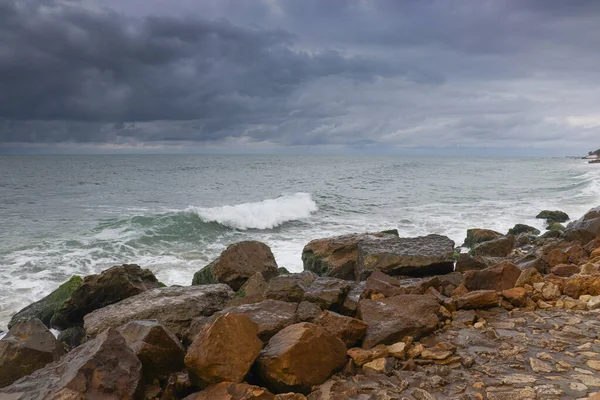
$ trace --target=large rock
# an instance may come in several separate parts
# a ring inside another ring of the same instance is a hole
[[[343,341],[348,348],[354,346],[358,341],[364,337],[368,328],[368,324],[355,318],[345,316],[329,311],[325,311],[313,322],[316,324],[321,326]]]
[[[475,256],[500,257],[505,257],[511,252],[514,247],[515,243],[515,237],[512,235],[508,235],[492,240],[481,243],[474,247],[469,253],[470,255]]]
[[[8,325],[9,329],[10,328],[17,323],[37,318],[38,319],[47,326],[50,326],[50,320],[57,310],[70,298],[72,294],[82,283],[82,278],[78,276],[74,276],[70,279],[61,285],[55,290],[45,297],[38,301],[29,305],[18,312],[12,317]]]
[[[304,296],[304,300],[318,304],[323,309],[330,309],[339,312],[347,294],[356,283],[345,280],[335,278],[319,277],[311,283],[305,291]]]
[[[596,207],[588,211],[583,217],[576,221],[569,223],[564,233],[564,238],[570,241],[579,240],[583,246],[600,235],[600,207]]]
[[[149,383],[154,378],[161,377],[180,370],[184,367],[184,350],[179,339],[167,330],[158,322],[145,320],[146,321],[132,321],[123,326],[118,329],[128,345],[134,352],[141,361],[144,375]]]
[[[114,328],[105,331],[92,340],[70,352],[59,361],[48,365],[0,390],[0,398],[15,400],[46,399],[91,399],[114,400],[132,400],[138,398],[138,390],[142,377],[142,367],[140,361],[126,343],[123,337]]]
[[[469,292],[459,297],[455,298],[455,304],[458,309],[472,309],[489,308],[498,306],[500,298],[495,290],[478,290],[476,291]]]
[[[264,388],[243,383],[223,382],[211,386],[200,392],[187,396],[182,400],[276,400],[275,395]]]
[[[485,257],[479,256],[473,256],[469,254],[465,253],[461,253],[458,258],[456,263],[455,270],[461,272],[469,271],[474,270],[481,270],[487,268],[491,266]]]
[[[198,285],[218,283],[224,283],[229,285],[232,289],[236,291],[251,277],[256,273],[261,273],[267,280],[278,274],[278,267],[271,250],[266,244],[256,241],[242,241],[231,245],[215,260],[194,275],[192,285]]]
[[[246,304],[238,306],[230,307],[216,313],[211,318],[202,317],[194,319],[188,335],[188,339],[193,338],[206,324],[210,323],[219,316],[224,315],[229,313],[245,315],[257,324],[258,328],[258,335],[260,339],[266,342],[275,334],[284,328],[297,322],[297,314],[298,304],[269,299],[258,303]]]
[[[568,221],[570,219],[567,213],[557,210],[543,210],[535,217],[538,219],[546,219],[549,225],[554,222],[558,222],[559,223]]]
[[[299,302],[304,299],[305,292],[312,283],[317,279],[317,275],[309,271],[305,271],[301,273],[282,275],[272,278],[268,283],[268,285],[264,293],[264,298],[284,301]]]
[[[260,376],[270,389],[276,393],[294,392],[307,393],[311,391],[312,386],[322,384],[334,373],[342,368],[346,361],[346,347],[343,342],[330,332],[321,327],[311,323],[305,322],[289,326],[281,331],[272,338],[261,354],[257,362],[258,369]]]
[[[465,286],[469,291],[480,290],[493,290],[500,291],[512,288],[514,287],[522,272],[519,268],[510,262],[506,261],[495,266],[477,271],[466,271],[463,276]]]
[[[358,244],[362,241],[371,238],[393,236],[398,236],[393,234],[383,233],[368,233],[366,234],[352,234],[320,239],[316,239],[308,243],[304,248],[302,254],[302,258],[305,270],[311,271],[320,276],[326,276],[349,280],[354,280],[356,265],[358,258]]]
[[[59,360],[65,352],[63,347],[41,321],[37,319],[32,319],[18,323],[11,328],[8,333],[0,342],[0,387],[4,387],[12,383],[22,377],[30,374],[51,362]]]
[[[401,238],[389,235],[384,237],[371,238],[360,242],[358,248],[359,255],[355,277],[358,280],[364,280],[373,272],[377,270],[393,275],[423,276],[441,274],[452,272],[454,268],[454,242],[445,236],[437,235],[430,235],[421,237]]]
[[[380,300],[371,300],[367,299],[360,301],[359,312],[361,319],[369,325],[362,347],[367,349],[381,343],[390,345],[402,340],[406,335],[417,339],[433,332],[437,327],[439,319],[438,315],[440,307],[439,303],[434,297],[426,295],[400,295]]]
[[[600,295],[600,275],[581,275],[577,274],[570,277],[563,283],[563,294],[576,299],[581,295],[587,295],[596,296]]]
[[[513,228],[509,229],[508,234],[513,235],[518,235],[524,233],[532,235],[537,235],[541,232],[536,228],[525,224],[516,224]]]
[[[234,294],[229,286],[222,284],[210,285],[184,287],[166,287],[149,290],[120,302],[95,311],[85,316],[84,321],[84,327],[88,335],[93,337],[109,327],[117,327],[134,320],[156,320],[180,338],[184,337],[193,317],[202,316],[209,316],[223,308],[225,304]]]
[[[238,383],[242,382],[256,359],[259,355],[263,345],[262,341],[258,338],[258,325],[247,316],[236,314],[227,314],[216,318],[214,322],[204,327],[196,337],[186,353],[185,363],[192,376],[204,384],[212,384],[222,382],[231,382]]]
[[[139,294],[147,290],[160,287],[161,285],[149,269],[141,269],[138,265],[130,264],[111,267],[98,275],[87,275],[81,284],[72,292],[70,297],[56,312],[50,322],[52,326],[62,329],[66,329],[72,326],[81,326],[85,315],[93,311],[135,295]]]
[[[463,247],[472,247],[477,244],[496,239],[504,235],[500,233],[492,230],[486,229],[482,229],[474,228],[472,229],[468,229],[466,238],[463,244]]]

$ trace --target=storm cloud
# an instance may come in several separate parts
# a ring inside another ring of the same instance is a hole
[[[325,1],[226,1],[220,0],[163,2],[155,0],[116,1],[0,0],[0,146],[57,145],[169,146],[257,148],[282,147],[422,148],[530,148],[578,151],[598,146],[600,138],[600,112],[596,111],[600,93],[600,3],[596,1],[523,0]]]

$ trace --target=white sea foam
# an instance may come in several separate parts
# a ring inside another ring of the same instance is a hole
[[[278,226],[286,222],[304,219],[309,217],[311,213],[315,212],[319,209],[309,193],[304,193],[300,192],[291,195],[287,195],[272,199],[268,199],[258,202],[246,203],[230,206],[215,207],[211,208],[194,207],[190,207],[185,211],[197,213],[204,222],[215,222],[229,227],[243,230],[250,229],[270,229]]]

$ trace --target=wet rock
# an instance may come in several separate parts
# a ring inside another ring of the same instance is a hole
[[[8,333],[4,338],[0,340],[0,387],[4,387],[12,383],[22,377],[28,375],[50,363],[59,360],[65,351],[61,343],[57,341],[53,335],[39,319],[30,319],[23,322],[19,322],[12,326]]]
[[[293,392],[306,393],[311,391],[312,386],[322,384],[335,372],[339,370],[344,366],[346,359],[346,348],[343,342],[322,327],[309,323],[299,323],[288,327],[276,334],[269,342],[261,354],[257,362],[258,369],[260,376],[270,389],[277,393]]]
[[[127,344],[134,352],[142,364],[142,368],[143,374],[149,383],[154,378],[161,377],[180,370],[184,367],[184,350],[178,338],[168,331],[159,323],[155,321],[132,321],[121,327],[118,330],[125,340]]]
[[[454,242],[445,236],[437,235],[409,238],[400,238],[390,235],[384,237],[372,238],[360,242],[358,248],[358,259],[355,276],[357,280],[364,280],[373,272],[377,270],[394,275],[423,276],[449,273],[453,271],[454,265]]]
[[[576,221],[569,223],[564,233],[565,240],[573,241],[578,240],[583,245],[588,243],[600,235],[600,207],[589,210],[583,217]]]
[[[313,322],[322,327],[333,334],[344,342],[345,346],[349,348],[356,344],[361,339],[365,336],[368,326],[365,322],[354,318],[345,316],[329,311],[325,311]]]
[[[477,291],[470,292],[455,299],[456,305],[458,309],[474,309],[496,307],[499,303],[499,298],[495,290],[479,290]]]
[[[539,235],[540,231],[534,227],[524,224],[516,224],[513,228],[509,229],[508,234],[513,235],[518,235],[524,233],[530,234],[533,235]]]
[[[270,248],[266,244],[256,241],[242,241],[231,245],[215,260],[194,275],[192,285],[199,285],[219,283],[224,283],[230,286],[233,290],[237,291],[252,276],[257,273],[261,273],[267,280],[278,274],[278,267]]]
[[[515,237],[512,235],[507,235],[493,240],[481,243],[474,247],[469,253],[470,255],[475,256],[502,257],[506,257],[511,252],[514,247],[515,243]]]
[[[340,311],[343,303],[347,294],[355,284],[353,283],[342,279],[322,277],[319,277],[312,282],[305,291],[304,296],[304,300],[318,304],[322,309],[326,310],[328,309],[336,311]]]
[[[185,356],[185,363],[192,377],[197,379],[206,384],[211,384],[221,382],[233,382],[238,383],[242,382],[262,349],[263,343],[258,337],[258,326],[248,316],[230,313],[223,316],[217,317],[214,322],[204,327],[198,334],[189,348]]]
[[[283,275],[275,277],[270,280],[264,295],[266,299],[270,299],[293,302],[299,302],[303,300],[305,292],[312,283],[317,277],[317,275],[309,271],[305,271],[298,274]]]
[[[184,400],[276,400],[275,396],[265,388],[244,383],[223,382],[211,386],[200,392],[192,394],[184,398]]]
[[[363,348],[367,349],[379,344],[392,344],[399,341],[406,336],[411,336],[417,339],[434,331],[437,327],[438,322],[439,304],[433,296],[423,295],[400,295],[389,298],[378,300],[362,300],[359,305],[359,312],[362,320],[369,325],[366,336],[363,341]]]
[[[109,327],[117,327],[134,320],[156,320],[181,339],[185,336],[194,316],[209,316],[222,309],[227,301],[233,296],[233,292],[229,286],[222,284],[185,287],[165,287],[146,291],[138,295],[126,299],[120,302],[95,311],[85,316],[84,321],[84,327],[88,335],[92,337]]]
[[[504,235],[500,233],[492,230],[486,229],[479,229],[476,228],[472,229],[467,229],[467,236],[464,242],[463,247],[472,247],[477,244],[496,239]]]
[[[570,219],[567,213],[557,210],[543,210],[535,217],[538,219],[545,219],[549,226],[555,223],[559,223],[568,221]]]
[[[551,274],[562,277],[568,277],[576,274],[579,273],[580,269],[578,265],[572,264],[560,264],[555,266],[550,270]]]
[[[134,353],[127,345],[123,337],[114,329],[108,329],[100,334],[94,339],[75,349],[56,362],[46,366],[0,390],[0,398],[9,394],[11,400],[48,399],[83,399],[132,400],[138,397],[137,395],[142,376],[142,365]]]
[[[352,348],[347,351],[348,356],[351,357],[357,367],[361,367],[365,364],[376,359],[380,358],[384,358],[388,356],[389,352],[389,347],[385,345],[381,344],[367,350],[359,348]]]
[[[74,348],[78,347],[84,340],[86,336],[86,332],[83,327],[75,326],[60,332],[57,338],[65,347],[69,351]]]
[[[489,263],[484,257],[478,256],[473,256],[469,254],[465,253],[461,253],[456,263],[455,270],[461,272],[473,270],[481,270],[490,267]]]
[[[72,292],[68,300],[63,303],[54,314],[50,322],[51,326],[61,329],[66,329],[72,326],[82,326],[84,316],[96,310],[118,302],[122,300],[161,286],[150,270],[142,268],[134,264],[125,264],[112,267],[99,274],[86,276],[81,283]]]
[[[358,258],[358,245],[361,241],[379,237],[394,236],[398,236],[384,233],[369,233],[367,234],[352,234],[314,240],[308,243],[303,249],[302,258],[305,270],[311,271],[320,276],[327,276],[354,281],[356,265]]]
[[[468,271],[464,273],[464,284],[467,289],[471,291],[478,290],[494,290],[499,291],[509,289],[514,287],[522,272],[520,269],[510,262],[506,261],[492,267],[477,271]]]
[[[534,389],[530,387],[526,388],[516,388],[494,387],[487,387],[486,390],[487,400],[533,400],[537,399],[537,395]]]
[[[70,298],[72,294],[81,284],[83,280],[80,276],[73,276],[71,279],[61,285],[55,290],[45,297],[38,301],[29,305],[18,312],[12,317],[8,325],[9,329],[18,322],[23,322],[32,319],[38,319],[47,326],[49,327],[51,319],[57,310]]]
[[[257,272],[248,279],[241,287],[236,293],[236,297],[240,298],[243,297],[262,298],[266,289],[268,285],[267,281],[261,272]]]

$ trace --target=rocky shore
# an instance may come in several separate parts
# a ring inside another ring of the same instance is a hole
[[[469,229],[465,242],[458,250],[449,238],[437,235],[401,239],[396,231],[347,235],[313,240],[303,249],[304,272],[292,274],[278,265],[268,245],[249,241],[231,244],[217,259],[195,274],[191,285],[166,287],[151,272],[136,265],[117,265],[97,275],[71,278],[48,296],[16,313],[10,322],[8,334],[0,341],[0,399],[135,399],[184,400],[301,399],[319,400],[456,399],[600,399],[600,271],[600,206],[565,226],[570,217],[561,211],[543,210],[537,217],[547,221],[547,231],[542,234],[536,228],[518,224],[506,234],[486,229]],[[49,328],[61,331],[56,338]]]

